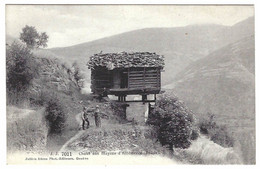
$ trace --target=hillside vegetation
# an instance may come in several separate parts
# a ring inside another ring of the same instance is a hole
[[[7,131],[8,135],[7,139],[9,152],[22,151],[34,151],[58,148],[63,145],[65,141],[75,134],[75,133],[79,126],[75,123],[75,113],[82,111],[82,106],[79,101],[85,102],[92,97],[88,96],[83,96],[80,91],[80,89],[74,76],[75,68],[71,65],[67,66],[57,59],[37,56],[29,50],[22,44],[16,42],[7,47],[7,84],[9,85],[7,89]],[[36,71],[30,72],[30,77],[27,81],[23,81],[25,76],[29,76],[28,72],[31,68],[35,68]],[[41,143],[41,146],[38,145],[39,139]],[[36,138],[37,134],[42,135]],[[26,62],[26,67],[21,67],[25,64]]]

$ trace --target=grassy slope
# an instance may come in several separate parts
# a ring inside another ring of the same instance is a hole
[[[210,112],[223,115],[223,116],[236,115],[239,117],[254,117],[254,37],[250,36],[233,44],[227,46],[213,53],[206,58],[198,61],[186,68],[183,72],[179,74],[175,81],[169,88],[173,87],[174,90],[180,98],[184,100],[193,111],[204,114]]]
[[[31,151],[35,152],[44,150],[47,142],[47,137],[48,129],[46,125],[45,120],[43,120],[44,110],[45,109],[39,109],[35,110],[31,109],[23,109],[12,106],[7,106],[7,149],[8,153],[11,153],[18,150],[22,151],[26,150],[27,151]]]
[[[188,107],[192,109],[198,117],[203,116],[208,112],[215,114],[217,122],[220,124],[226,125],[238,141],[244,155],[245,163],[254,163],[255,141],[255,103],[254,58],[254,37],[250,36],[225,47],[211,54],[207,57],[192,64],[177,76],[175,83],[172,84],[172,86],[168,85],[169,88],[173,88],[173,91],[178,95],[180,99],[184,100]],[[241,138],[246,135],[246,139]]]
[[[176,152],[176,158],[184,163],[188,162],[194,164],[213,164],[217,165],[222,164],[243,164],[243,161],[241,157],[240,151],[235,148],[229,147],[230,148],[225,148],[217,144],[210,140],[205,136],[201,135],[198,139],[192,142],[191,146],[187,149],[177,149]]]
[[[102,119],[102,128],[97,128],[93,125],[88,129],[84,131],[80,131],[76,137],[72,140],[64,147],[59,151],[64,152],[64,151],[81,152],[89,152],[92,154],[96,152],[100,154],[103,152],[110,153],[125,153],[123,152],[130,153],[136,153],[134,154],[123,154],[123,156],[128,157],[125,155],[130,155],[130,158],[135,158],[153,155],[155,159],[155,157],[161,157],[171,159],[172,164],[176,162],[172,157],[168,149],[164,147],[162,147],[160,143],[155,140],[151,136],[150,129],[148,126],[144,126],[136,125],[134,126],[130,124],[123,124],[115,123]]]
[[[66,69],[62,67],[62,62],[48,55],[41,55],[36,52],[37,54],[36,60],[38,64],[39,76],[33,80],[31,85],[28,91],[26,91],[23,95],[26,99],[15,96],[10,96],[8,100],[18,99],[21,103],[20,107],[25,109],[25,106],[30,109],[35,109],[35,107],[44,107],[44,105],[39,106],[37,101],[42,100],[47,100],[52,97],[57,96],[57,102],[60,103],[63,110],[66,115],[67,113],[67,118],[64,131],[61,135],[50,135],[46,136],[45,144],[43,149],[54,151],[59,149],[68,139],[76,134],[78,130],[78,125],[75,121],[75,115],[82,111],[82,105],[78,102],[82,100],[86,104],[87,101],[91,99],[91,96],[86,95],[82,95],[76,86],[72,76],[68,74]],[[7,143],[10,143],[10,148],[21,150],[29,150],[26,148],[20,148],[19,149],[20,145],[14,147],[12,140],[20,140],[20,134],[26,140],[34,140],[34,131],[37,132],[39,128],[46,128],[46,124],[42,124],[41,121],[46,121],[44,117],[45,112],[41,109],[41,115],[26,116],[23,120],[19,120],[19,123],[13,123],[13,118],[8,118],[7,121],[11,124],[7,126],[8,131],[15,133],[10,135],[11,140],[10,138]],[[15,113],[18,117],[23,113],[23,109],[19,110],[16,104],[11,109],[7,109],[7,114],[11,116],[13,113],[13,109],[18,109]],[[25,141],[22,146],[27,146],[26,143],[30,143]],[[23,130],[23,124],[26,127]],[[48,129],[46,129],[46,134],[48,133]],[[20,126],[20,129],[16,128]]]
[[[109,119],[102,118],[102,124],[101,128],[95,128],[94,118],[92,117],[89,118],[90,124],[90,128],[86,130],[81,130],[70,140],[65,144],[60,151],[66,151],[85,152],[83,151],[92,152],[129,152],[136,152],[141,153],[144,155],[165,155],[170,157],[170,152],[158,142],[152,134],[153,133],[150,127],[144,125],[144,123],[139,122],[139,124],[133,123],[118,119],[118,115],[115,115],[112,108],[108,106],[107,107],[108,103],[102,103],[92,102],[91,105],[99,104],[101,108],[101,112],[106,113],[109,117]],[[143,114],[145,112],[130,112],[133,113]],[[136,111],[142,110],[140,105]],[[79,126],[82,121],[78,120]],[[137,115],[136,117],[141,115]]]

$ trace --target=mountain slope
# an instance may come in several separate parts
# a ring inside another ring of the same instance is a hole
[[[189,66],[177,76],[172,84],[164,87],[169,89],[173,89],[178,96],[186,102],[187,106],[193,110],[197,114],[205,114],[208,112],[216,114],[224,120],[230,120],[230,126],[236,127],[237,126],[250,127],[255,126],[253,122],[248,123],[248,121],[242,121],[238,124],[235,118],[237,118],[254,121],[255,105],[255,96],[254,55],[254,36],[250,36],[218,50],[206,57],[193,63]]]
[[[137,51],[143,51],[154,52],[165,56],[165,71],[162,75],[162,81],[163,85],[170,84],[176,75],[188,65],[193,62],[208,55],[210,53],[230,43],[232,43],[247,36],[254,34],[254,16],[247,19],[232,26],[210,25],[194,25],[182,27],[168,28],[149,28],[128,32],[81,44],[69,47],[55,48],[35,51],[38,55],[56,57],[66,62],[71,64],[75,61],[77,61],[84,72],[84,73],[88,82],[89,81],[90,73],[86,66],[86,64],[90,56],[101,51],[106,52]],[[14,39],[7,35],[6,40],[8,43]]]
[[[205,25],[194,28],[192,27],[168,28],[151,28],[139,30],[134,31],[121,34],[91,42],[86,43],[70,47],[64,48],[56,48],[49,50],[59,56],[71,62],[72,59],[80,61],[84,65],[86,64],[90,56],[101,51],[106,52],[118,52],[125,51],[129,52],[136,51],[144,51],[155,52],[165,56],[166,67],[166,71],[171,72],[171,75],[174,75],[190,63],[196,58],[199,58],[208,54],[208,51],[215,49],[215,45],[210,45],[215,42],[206,36],[200,36],[203,32],[207,31],[208,36],[212,36],[216,32],[222,28],[222,26]],[[199,41],[200,43],[196,43]]]
[[[171,82],[176,74],[183,70],[188,65],[194,61],[204,57],[215,50],[250,35],[254,33],[254,18],[252,17],[231,27],[218,25],[195,25],[183,27],[169,28],[150,28],[132,31],[94,41],[81,44],[69,47],[48,49],[54,54],[69,62],[78,61],[86,71],[87,76],[89,76],[88,71],[85,66],[90,56],[101,51],[106,52],[136,51],[144,51],[155,52],[165,56],[165,60],[166,64],[165,68],[166,72],[161,76],[163,76],[162,80],[163,84],[167,84]]]
[[[255,52],[254,36],[253,35],[226,46],[212,53],[208,56],[195,62],[183,70],[175,79],[172,84],[166,86],[169,92],[173,92],[179,96],[194,113],[198,119],[203,119],[208,112],[215,114],[217,124],[225,125],[236,141],[236,146],[239,146],[241,150],[241,155],[245,164],[255,164],[255,81],[254,68],[255,63],[254,59],[255,55],[254,50]]]

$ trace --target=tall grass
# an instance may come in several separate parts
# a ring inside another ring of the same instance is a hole
[[[235,142],[233,137],[232,136],[229,132],[226,126],[217,124],[215,120],[215,115],[211,114],[208,114],[208,116],[206,116],[201,119],[199,119],[198,126],[200,130],[201,133],[206,135],[209,136],[210,140],[224,147],[233,147]]]
[[[239,153],[233,148],[230,147],[228,148],[223,147],[211,141],[205,136],[201,136],[196,140],[192,142],[191,146],[187,149],[176,149],[176,153],[175,154],[176,158],[185,162],[187,162],[195,164],[242,164],[243,162],[241,158]]]
[[[44,109],[42,108],[36,111],[34,110],[26,109],[22,109],[15,107],[11,106],[13,107],[7,107],[7,148],[8,152],[21,151],[25,150],[28,151],[39,151],[44,149],[46,144],[47,138],[48,129],[44,119],[43,118],[44,113]]]
[[[208,116],[204,116],[199,119],[198,125],[200,129],[201,133],[209,137],[209,139],[215,143],[224,147],[232,149],[240,159],[239,162],[245,164],[255,164],[255,153],[256,149],[255,144],[255,134],[254,130],[246,128],[242,128],[242,132],[240,127],[236,127],[238,128],[231,127],[228,123],[224,122],[220,125],[220,121],[216,122],[215,118],[218,118],[212,114],[208,114]],[[232,156],[232,152],[228,154]]]
[[[18,92],[10,90],[7,89],[7,98],[6,96],[7,101],[7,105],[14,105],[20,107],[29,107],[30,103],[30,98],[29,100],[28,92],[24,91],[26,92]]]

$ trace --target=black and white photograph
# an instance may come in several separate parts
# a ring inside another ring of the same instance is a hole
[[[5,4],[5,49],[6,103],[6,165],[19,164],[42,164],[129,165],[133,164],[156,165],[172,164],[183,165],[256,165],[255,70],[255,4],[203,4],[199,5],[187,4],[49,4]]]

